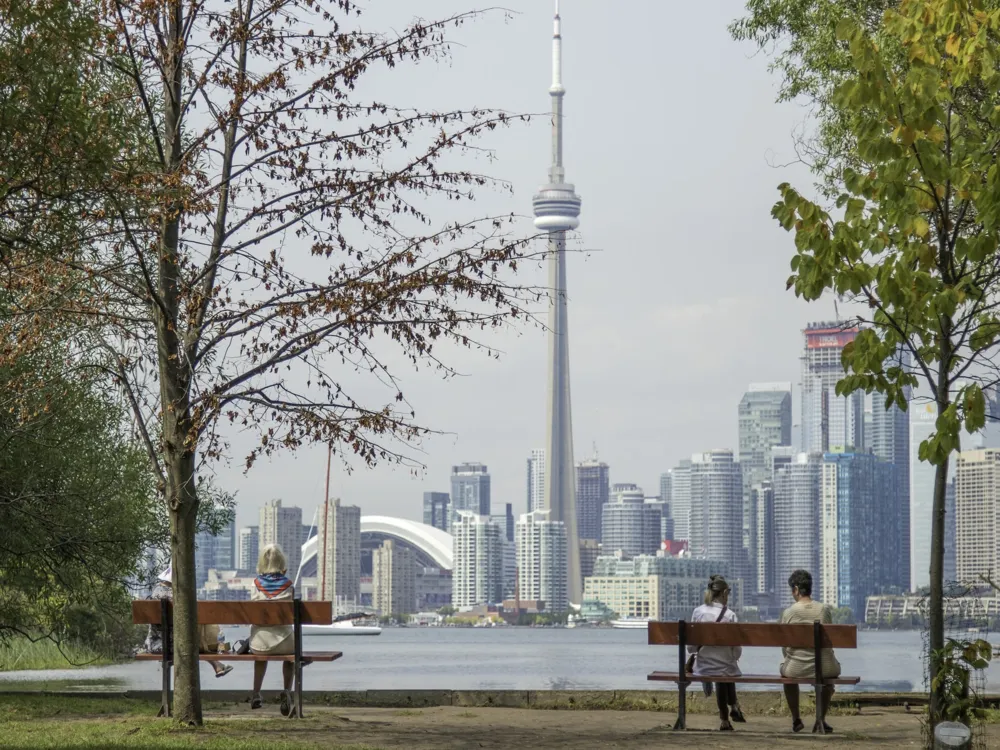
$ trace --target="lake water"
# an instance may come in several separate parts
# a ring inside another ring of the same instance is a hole
[[[305,650],[342,650],[345,656],[335,663],[315,664],[306,668],[305,687],[312,690],[416,689],[493,690],[595,689],[648,689],[657,687],[644,678],[652,669],[677,670],[677,652],[673,648],[648,646],[646,630],[507,628],[483,629],[423,628],[388,628],[378,637],[305,637]],[[924,687],[923,641],[921,632],[859,632],[859,649],[836,652],[845,674],[862,676],[861,691],[922,691]],[[160,669],[157,663],[138,662],[106,667],[40,672],[0,673],[0,689],[15,689],[45,682],[67,689],[108,687],[152,690],[160,688]],[[745,673],[775,673],[781,658],[779,649],[746,648],[740,664]],[[252,664],[241,663],[225,679],[213,680],[210,666],[202,664],[202,678],[204,687],[236,689],[251,682]],[[987,676],[987,690],[1000,693],[1000,666],[993,666]],[[264,688],[278,687],[280,670],[272,664]],[[246,629],[227,629],[227,640],[243,636]]]

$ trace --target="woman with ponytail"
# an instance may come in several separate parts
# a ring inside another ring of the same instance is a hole
[[[709,676],[722,678],[716,681],[717,702],[721,721],[720,731],[734,731],[730,720],[742,723],[745,719],[739,707],[736,694],[735,683],[725,681],[724,677],[740,677],[741,673],[738,663],[743,650],[739,647],[689,646],[689,652],[693,654],[692,674],[700,677]],[[707,585],[705,596],[705,604],[695,609],[691,618],[691,622],[710,622],[733,623],[738,622],[735,613],[728,608],[730,588],[723,576],[713,575]],[[711,695],[712,683],[705,682],[705,695]]]

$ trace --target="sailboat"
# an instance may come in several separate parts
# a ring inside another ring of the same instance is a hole
[[[358,612],[335,616],[331,625],[317,625],[303,624],[302,629],[303,636],[376,636],[381,634],[382,630],[377,624],[369,625],[355,625],[356,620],[375,618],[372,613]],[[326,497],[324,501],[324,513],[326,513],[329,500],[330,467],[333,450],[328,448],[328,459],[326,481]],[[314,514],[307,537],[311,538],[315,529],[318,518],[318,508]],[[301,559],[294,583],[295,587],[299,587],[304,561]]]

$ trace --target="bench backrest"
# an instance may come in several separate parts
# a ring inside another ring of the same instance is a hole
[[[197,619],[200,624],[255,625],[262,626],[293,625],[295,621],[293,600],[263,602],[231,601],[198,601]],[[301,624],[329,625],[333,622],[332,601],[300,601]],[[161,625],[162,609],[161,600],[133,600],[132,605],[133,623]],[[168,601],[168,610],[172,617],[172,603]]]
[[[815,632],[813,624],[735,623],[684,623],[684,644],[695,646],[714,646],[781,647],[811,649],[815,648]],[[857,628],[853,625],[822,625],[820,635],[823,648],[857,649]],[[680,629],[682,622],[649,622],[648,627],[648,644],[653,645],[680,645]]]

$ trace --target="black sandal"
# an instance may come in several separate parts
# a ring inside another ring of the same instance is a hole
[[[739,723],[746,723],[745,717],[741,711],[738,706],[733,706],[731,710],[730,714],[732,721]]]
[[[795,734],[801,732],[804,728],[804,724],[801,719],[797,719],[793,721],[792,730]]]
[[[834,730],[825,721],[822,723],[823,729],[825,734],[832,734]],[[819,721],[814,726],[812,732],[815,734],[819,733]]]
[[[720,731],[734,731],[734,727],[732,725],[728,720],[721,721]]]

